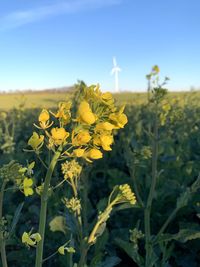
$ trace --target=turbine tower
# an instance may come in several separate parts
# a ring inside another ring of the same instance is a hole
[[[113,57],[113,67],[111,71],[111,75],[114,75],[115,79],[115,92],[117,92],[118,94],[119,90],[119,73],[121,70],[119,66],[117,64],[116,59],[117,58]]]

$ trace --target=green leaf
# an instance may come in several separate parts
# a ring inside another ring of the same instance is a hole
[[[140,266],[143,266],[144,262],[144,260],[140,254],[139,254],[137,250],[135,250],[133,244],[129,243],[131,242],[124,241],[121,239],[117,238],[116,240],[115,238],[115,243],[123,250],[127,253],[130,258],[132,258],[132,260]]]
[[[173,240],[180,241],[178,242],[184,243],[190,240],[196,239],[200,238],[200,230],[188,229],[182,229],[176,234],[164,234],[157,240],[158,244],[160,242],[167,242]]]
[[[10,237],[12,235],[19,220],[20,215],[23,207],[24,206],[24,202],[23,202],[19,204],[15,212],[11,226],[10,233],[9,232]]]

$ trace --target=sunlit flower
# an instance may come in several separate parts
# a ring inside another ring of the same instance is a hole
[[[57,112],[57,113],[50,112],[54,115],[54,116],[60,120],[61,120],[62,124],[63,125],[67,125],[65,124],[69,123],[71,116],[70,109],[72,104],[69,100],[69,102],[60,102],[58,106],[59,108]]]
[[[80,130],[82,131],[78,131],[80,132],[74,136],[74,134],[73,132],[72,139],[72,144],[76,146],[79,146],[87,144],[91,139],[91,138],[90,134],[88,130]]]
[[[101,151],[95,148],[91,148],[93,149],[89,149],[86,154],[86,157],[93,160],[95,159],[99,159],[103,157],[103,155]]]
[[[93,141],[94,145],[98,146],[102,146],[103,149],[107,151],[111,151],[112,150],[110,146],[111,146],[114,140],[112,135],[104,133],[103,133],[99,135],[94,135]]]
[[[68,131],[67,133],[66,130],[64,128],[60,128],[56,127],[55,129],[54,127],[51,131],[51,136],[55,145],[61,145],[64,141],[65,143],[65,141],[69,135]]]
[[[83,157],[85,150],[86,149],[78,149],[80,148],[73,150],[73,154],[74,156],[79,158],[82,157]]]
[[[113,141],[113,136],[109,135],[106,135],[102,134],[101,136],[100,134],[100,139],[102,148],[107,151],[111,151],[112,150],[110,146],[111,146],[114,140]]]
[[[100,131],[104,130],[108,131],[112,131],[115,127],[114,125],[108,122],[100,122],[102,123],[98,123],[95,128],[95,131]]]
[[[92,111],[88,102],[84,101],[82,101],[79,106],[78,111],[78,119],[81,120],[79,121],[90,125],[93,124],[96,120],[95,114]]]
[[[49,123],[50,116],[48,111],[45,109],[43,109],[38,118],[38,119],[40,126],[39,128],[37,125],[35,125],[37,128],[46,129],[52,126],[53,122],[51,123]]]
[[[128,121],[127,116],[123,113],[124,109],[124,105],[118,112],[110,114],[109,117],[109,118],[113,123],[116,127],[115,127],[116,129],[121,128],[123,128]]]

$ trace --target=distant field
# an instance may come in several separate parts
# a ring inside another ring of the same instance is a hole
[[[43,91],[45,92],[31,92],[19,93],[21,92],[13,93],[6,93],[0,94],[0,110],[6,110],[10,109],[14,107],[19,107],[19,105],[24,104],[26,108],[47,108],[55,106],[57,102],[62,101],[68,99],[72,96],[72,92],[59,92],[51,91],[53,92],[47,91],[49,92]],[[144,103],[147,99],[147,93],[124,92],[122,93],[114,94],[116,99],[120,104],[124,103],[128,104],[139,104]],[[196,101],[200,101],[200,91],[195,91],[193,92],[175,92],[169,93],[169,98],[180,97],[181,102],[186,102],[188,99]]]

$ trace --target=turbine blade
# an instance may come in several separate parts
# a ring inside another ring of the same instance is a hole
[[[113,64],[115,68],[117,65],[116,59],[117,58],[113,57]]]

